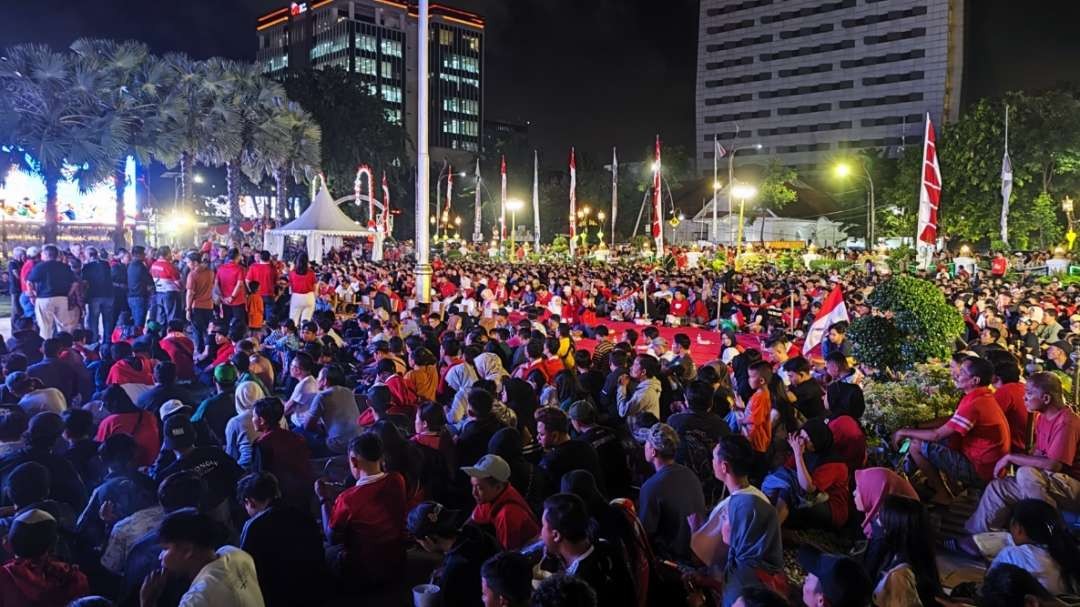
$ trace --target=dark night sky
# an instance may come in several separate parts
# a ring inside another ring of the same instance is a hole
[[[488,19],[486,59],[487,116],[532,121],[534,144],[542,148],[563,149],[571,144],[600,152],[613,144],[629,149],[644,149],[658,130],[667,142],[693,146],[693,105],[698,1],[694,0],[448,0],[449,4],[481,13]],[[23,42],[45,42],[61,48],[79,36],[134,38],[145,41],[157,52],[180,50],[197,57],[220,55],[238,59],[253,59],[255,46],[254,21],[258,14],[285,4],[278,0],[38,0],[8,3],[0,27],[0,47]],[[968,41],[964,91],[965,101],[1015,88],[1037,89],[1063,82],[1080,83],[1080,38],[1075,32],[1080,16],[1080,3],[1075,0],[969,0]]]

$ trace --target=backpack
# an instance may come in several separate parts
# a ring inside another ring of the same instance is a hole
[[[691,469],[701,482],[707,504],[716,503],[714,498],[717,494],[718,483],[714,475],[712,467],[712,453],[716,443],[704,431],[692,429],[683,432],[680,438],[680,444],[676,454],[676,461],[681,464]]]

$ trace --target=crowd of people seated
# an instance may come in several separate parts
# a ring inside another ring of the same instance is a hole
[[[1053,321],[1078,307],[1069,289],[938,279],[971,327],[950,362],[955,387],[964,394],[950,418],[930,427],[889,429],[900,466],[888,467],[868,456],[862,383],[868,370],[852,359],[844,321],[831,324],[819,356],[793,345],[814,320],[832,281],[843,281],[852,315],[873,314],[865,296],[880,278],[860,272],[843,276],[769,270],[744,275],[678,268],[664,275],[636,266],[621,270],[580,264],[510,268],[482,262],[436,263],[434,303],[411,302],[412,278],[406,261],[375,264],[347,257],[317,267],[302,255],[288,266],[251,248],[101,252],[90,247],[62,252],[50,244],[17,264],[21,279],[0,389],[0,535],[4,536],[0,605],[287,606],[374,599],[397,591],[416,562],[439,560],[429,579],[443,606],[798,605],[840,607],[923,605],[966,601],[981,605],[1051,604],[1053,596],[1080,591],[1080,551],[1062,513],[1080,512],[1080,422],[1062,386],[1080,316],[1067,329]],[[942,547],[988,561],[984,582],[972,592],[945,594],[935,556]],[[937,544],[935,516],[963,495],[981,495],[964,537]],[[820,529],[858,544],[853,552],[836,555],[803,543],[795,550],[800,580],[784,558],[795,532]],[[669,344],[656,325],[707,324],[720,317],[723,338],[705,344],[678,330]],[[756,349],[739,342],[735,330],[767,336]],[[610,329],[624,319],[637,319],[639,329]],[[337,301],[341,285],[358,297]]]

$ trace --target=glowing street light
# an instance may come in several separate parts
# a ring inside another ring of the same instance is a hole
[[[731,192],[734,197],[739,200],[739,217],[738,228],[737,249],[742,247],[744,228],[744,220],[745,204],[747,200],[756,197],[758,191],[756,187],[750,184],[744,184],[740,183],[735,185],[731,188]]]
[[[866,247],[868,250],[873,247],[875,240],[876,224],[875,197],[874,186],[872,176],[862,156],[858,156],[857,159],[864,173],[868,186],[869,199],[868,204],[868,215],[866,239]],[[856,170],[852,165],[846,162],[841,162],[834,167],[833,171],[836,176],[841,179],[846,179],[854,174]]]
[[[835,166],[834,172],[838,178],[847,178],[851,173],[851,166],[846,163],[841,163]]]
[[[513,253],[516,247],[515,245],[516,231],[516,213],[524,208],[524,203],[519,199],[511,199],[506,201],[506,207],[511,213],[512,225],[511,236],[510,253],[512,259],[513,257]]]
[[[204,178],[201,174],[196,173],[193,178],[193,181],[198,184],[200,184],[204,183],[205,179]]]

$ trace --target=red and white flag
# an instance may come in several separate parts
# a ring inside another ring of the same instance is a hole
[[[383,208],[382,231],[385,234],[389,234],[390,230],[390,192],[386,174],[384,170],[382,177]]]
[[[453,168],[450,164],[448,168],[447,187],[447,191],[445,207],[442,219],[444,229],[449,230],[449,219],[451,211],[453,183]]]
[[[937,239],[938,217],[940,202],[942,180],[936,150],[936,141],[935,132],[929,115],[927,112],[924,151],[920,184],[920,198],[917,234],[917,245],[924,245],[930,247],[936,247]]]
[[[810,352],[821,344],[830,326],[839,321],[848,321],[849,318],[841,287],[836,285],[823,302],[820,311],[809,329],[802,348],[803,355],[808,356]]]
[[[504,240],[507,238],[506,225],[506,207],[507,185],[507,177],[505,156],[501,156],[501,189],[500,212],[500,240]]]
[[[654,238],[657,258],[663,257],[663,218],[661,164],[661,145],[660,136],[657,134],[655,146],[655,156],[653,182],[653,202],[652,237]]]
[[[576,249],[576,238],[577,234],[576,229],[576,166],[575,151],[573,147],[571,148],[569,165],[570,169],[569,218],[570,241],[569,245],[572,257]]]

